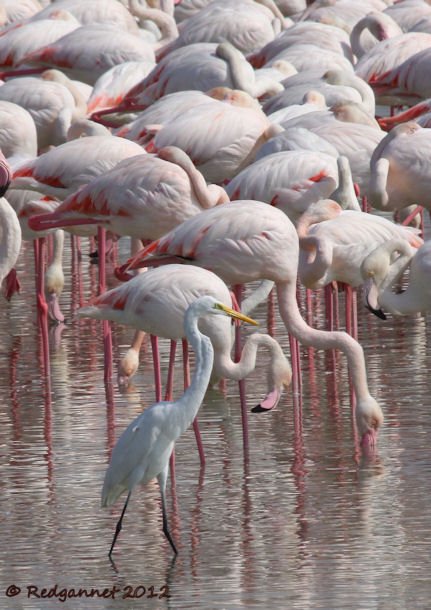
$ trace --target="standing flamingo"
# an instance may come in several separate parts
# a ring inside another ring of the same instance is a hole
[[[366,257],[378,246],[394,238],[403,239],[413,248],[419,248],[423,243],[416,230],[396,224],[382,217],[358,211],[347,210],[343,211],[334,201],[320,202],[313,206],[302,215],[297,223],[297,229],[300,240],[299,278],[306,287],[314,289],[320,288],[334,281],[343,282],[355,288],[364,282],[361,273],[361,266]],[[328,211],[333,211],[333,218],[325,217]]]
[[[205,209],[228,201],[228,197],[221,187],[214,185],[207,185],[203,177],[183,151],[174,147],[167,147],[160,150],[157,156],[141,154],[137,156],[128,158],[103,175],[96,177],[85,186],[68,197],[54,212],[34,217],[30,220],[30,226],[35,230],[45,230],[49,228],[75,226],[82,224],[99,224],[108,228],[116,234],[129,236],[141,239],[156,239],[188,218]]]
[[[317,45],[323,49],[327,49],[339,54],[343,55],[353,62],[353,56],[350,46],[348,34],[340,28],[322,23],[310,22],[298,22],[286,29],[271,41],[252,54],[248,55],[248,59],[255,68],[259,68],[277,61],[283,58],[284,51],[293,45],[300,43],[311,43]]]
[[[376,248],[365,260],[362,266],[363,277],[367,282],[367,303],[370,309],[380,317],[387,317],[382,313],[381,308],[395,315],[406,315],[418,312],[428,312],[431,308],[431,290],[430,286],[431,270],[431,242],[428,241],[415,251],[403,240],[394,238]],[[401,292],[393,292],[392,287],[398,283],[407,267],[409,267],[409,276],[407,288]]]
[[[225,303],[231,303],[231,296],[228,288],[218,276],[204,269],[173,264],[164,266],[142,274],[94,299],[90,305],[80,309],[77,315],[99,319],[106,319],[133,327],[151,334],[176,341],[184,337],[184,315],[189,305],[200,296],[209,295]],[[270,335],[255,333],[247,338],[242,350],[240,361],[234,362],[231,357],[232,336],[230,323],[223,318],[214,320],[207,317],[201,319],[199,326],[202,332],[210,338],[215,352],[214,365],[214,374],[216,378],[224,378],[238,380],[245,379],[256,367],[256,354],[259,347],[267,348],[270,352],[269,375],[270,388],[267,397],[262,400],[261,408],[266,410],[275,407],[279,401],[283,387],[290,384],[291,376],[290,366],[278,343]]]
[[[59,12],[55,18],[32,21],[26,23],[22,23],[15,27],[11,27],[0,34],[0,67],[5,68],[16,67],[27,54],[37,50],[41,47],[54,42],[58,39],[77,28],[80,24],[71,14]]]
[[[231,180],[226,189],[231,200],[246,199],[265,201],[283,211],[293,222],[313,202],[329,197],[338,186],[338,175],[336,159],[326,154],[309,151],[284,151],[265,156],[247,167]]]
[[[377,431],[383,420],[383,414],[377,402],[369,393],[363,351],[360,345],[344,332],[326,332],[313,329],[301,318],[296,299],[296,287],[299,252],[299,239],[294,226],[283,212],[262,202],[250,201],[237,201],[202,212],[148,246],[118,270],[119,275],[124,275],[129,270],[153,263],[174,260],[198,265],[213,271],[229,284],[239,284],[260,279],[269,279],[276,282],[279,311],[288,331],[302,343],[321,349],[340,349],[346,354],[357,401],[356,420],[364,445],[374,445]]]
[[[0,100],[14,103],[27,110],[33,119],[37,130],[38,149],[43,151],[52,145],[57,145],[66,141],[67,131],[73,120],[83,115],[81,109],[77,108],[75,99],[72,94],[64,84],[41,78],[28,76],[9,80],[0,87]],[[82,110],[86,109],[84,104]]]
[[[0,100],[0,149],[9,160],[9,162],[13,167],[27,158],[33,158],[37,156],[38,147],[36,126],[29,112],[17,104],[11,102]]]
[[[208,91],[217,87],[225,87],[242,90],[254,97],[259,97],[273,94],[282,90],[282,85],[275,79],[259,79],[253,68],[247,61],[243,54],[231,44],[227,42],[219,43],[196,43],[181,48],[159,61],[153,70],[139,83],[130,89],[119,106],[95,114],[95,118],[103,114],[108,114],[116,112],[127,112],[146,109],[165,95],[179,91],[197,90],[202,91]]]
[[[180,30],[178,38],[163,48],[160,58],[184,46],[201,42],[217,42],[228,41],[243,53],[250,53],[258,49],[274,38],[282,30],[284,18],[272,0],[264,2],[255,2],[248,0],[238,0],[233,7],[230,0],[218,0],[203,8],[184,23]]]
[[[154,51],[151,45],[143,40],[139,36],[120,30],[116,26],[108,24],[90,24],[79,27],[51,44],[41,48],[25,56],[21,61],[21,65],[30,66],[40,69],[47,67],[61,68],[70,78],[76,78],[92,86],[106,70],[126,61],[155,61]]]
[[[420,127],[417,123],[409,121],[394,128],[382,139],[372,155],[370,164],[371,172],[369,198],[371,205],[382,210],[393,210],[405,207],[411,204],[420,204],[427,208],[431,208],[431,174],[429,170],[428,163],[431,147],[431,133],[429,129]]]
[[[8,281],[8,275],[13,269],[18,258],[21,246],[21,228],[15,212],[3,196],[0,199],[0,287],[4,280]],[[1,181],[3,182],[3,176],[0,176]],[[4,190],[3,186],[0,190]],[[8,293],[8,288],[5,289]]]
[[[12,184],[12,188],[18,188],[34,190],[63,200],[78,188],[96,176],[104,173],[115,166],[119,161],[146,152],[137,144],[125,139],[109,135],[86,137],[70,141],[48,151],[36,158],[21,164],[15,169]]]
[[[190,385],[181,397],[174,402],[159,402],[148,408],[129,425],[117,442],[113,451],[110,464],[106,472],[102,493],[102,507],[111,506],[125,490],[129,492],[118,522],[109,553],[111,557],[117,538],[121,530],[123,518],[133,489],[139,482],[144,484],[157,477],[161,493],[163,524],[163,532],[176,555],[177,550],[168,528],[165,493],[169,466],[169,459],[173,451],[175,442],[195,418],[204,398],[211,374],[213,362],[213,349],[210,339],[199,330],[198,321],[204,315],[225,315],[256,325],[255,321],[233,310],[209,296],[203,296],[190,305],[185,316],[184,325],[187,338],[195,352],[196,366]]]
[[[51,19],[60,11],[65,11],[74,16],[77,21],[83,25],[102,24],[115,26],[120,31],[125,31],[135,35],[139,35],[139,29],[136,21],[126,7],[116,0],[93,0],[90,2],[83,2],[80,0],[55,0],[55,3],[50,3],[36,14],[32,19]]]

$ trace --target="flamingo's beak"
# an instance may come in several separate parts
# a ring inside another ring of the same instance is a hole
[[[378,300],[378,291],[373,280],[369,279],[364,285],[365,291],[365,305],[367,309],[379,318],[385,320],[387,319],[386,315],[380,307]]]
[[[362,436],[360,444],[362,449],[366,452],[372,452],[376,450],[377,444],[377,431],[374,429],[368,429]]]

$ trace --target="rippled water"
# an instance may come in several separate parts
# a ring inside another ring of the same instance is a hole
[[[431,465],[430,332],[427,318],[420,315],[382,322],[359,307],[359,335],[366,353],[371,391],[382,404],[386,420],[379,438],[378,456],[368,459],[361,455],[352,423],[345,357],[302,350],[303,388],[301,397],[287,391],[276,410],[265,415],[249,414],[250,446],[248,457],[244,457],[237,384],[228,381],[225,393],[217,387],[209,390],[199,417],[207,459],[205,471],[201,471],[192,430],[185,433],[176,446],[176,489],[168,485],[168,505],[171,530],[180,550],[176,562],[162,533],[158,486],[154,483],[134,491],[115,553],[115,566],[106,557],[122,502],[108,510],[100,508],[101,485],[114,441],[129,422],[154,399],[150,350],[147,344],[142,366],[129,392],[120,394],[115,382],[104,385],[101,322],[73,319],[73,311],[96,291],[97,268],[89,264],[86,244],[83,257],[61,298],[69,323],[50,337],[50,383],[43,375],[42,348],[35,306],[32,249],[28,244],[19,264],[22,292],[9,303],[1,302],[0,331],[0,513],[1,522],[0,607],[8,609],[48,609],[237,608],[398,610],[431,608],[431,515],[429,499]],[[264,358],[246,385],[249,408],[258,402],[266,389]],[[116,325],[114,335],[114,361],[130,340],[131,331]],[[277,319],[276,336],[288,351],[287,336]],[[323,301],[316,299],[317,322],[322,325]],[[260,307],[255,316],[266,325],[266,307]],[[68,279],[71,275],[71,259],[66,260]],[[162,352],[165,371],[169,351]],[[82,274],[83,288],[79,289],[78,272]]]

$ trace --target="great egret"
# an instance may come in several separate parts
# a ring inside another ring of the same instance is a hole
[[[205,296],[198,299],[188,307],[185,315],[184,326],[187,338],[195,353],[196,364],[190,385],[181,397],[173,402],[158,402],[147,409],[130,424],[120,437],[114,448],[110,464],[106,472],[102,493],[102,507],[110,507],[124,491],[128,490],[127,498],[117,525],[109,553],[110,558],[122,527],[122,523],[132,489],[139,483],[144,484],[157,477],[161,494],[163,525],[163,531],[176,555],[177,550],[169,531],[166,510],[165,493],[170,457],[176,440],[188,428],[195,417],[203,400],[212,373],[214,352],[210,339],[199,331],[198,322],[200,317],[207,314],[226,315],[256,325],[255,321],[221,303],[212,297]]]

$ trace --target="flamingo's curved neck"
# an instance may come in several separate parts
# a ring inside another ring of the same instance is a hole
[[[361,345],[346,333],[338,331],[323,331],[312,328],[303,320],[299,310],[296,298],[296,281],[277,282],[277,291],[279,311],[288,332],[292,334],[304,345],[313,347],[317,349],[340,349],[347,357],[351,378],[357,400],[367,400],[369,395],[364,355]]]

